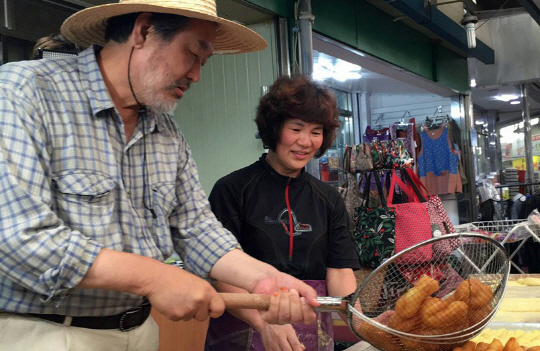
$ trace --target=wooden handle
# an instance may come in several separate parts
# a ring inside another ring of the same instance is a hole
[[[219,293],[225,302],[227,308],[234,309],[247,309],[268,310],[270,303],[270,295],[255,294],[243,293]]]
[[[246,309],[269,310],[271,295],[243,293],[219,293],[225,302],[226,308],[235,309]],[[315,311],[338,311],[345,312],[347,309],[348,301],[340,297],[323,297],[325,296],[316,298],[320,305],[314,308]]]

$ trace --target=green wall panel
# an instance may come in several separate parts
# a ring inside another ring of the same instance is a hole
[[[400,22],[393,22],[392,17],[364,1],[342,0],[335,0],[331,2],[323,0],[312,0],[312,10],[315,17],[314,30],[339,41],[352,46],[386,61],[429,79],[432,79],[432,60],[430,40],[424,35]]]
[[[441,46],[436,46],[436,52],[437,58],[435,68],[436,77],[438,82],[461,93],[468,93],[469,89],[467,61],[455,53]]]
[[[263,23],[249,27],[263,36],[268,44],[268,48],[256,53],[233,55],[214,55],[203,68],[200,82],[193,85],[180,102],[175,112],[175,117],[192,150],[192,154],[197,166],[200,182],[208,195],[218,179],[257,160],[263,151],[262,142],[255,138],[256,126],[254,121],[256,108],[262,92],[262,87],[271,85],[277,76],[278,69],[276,53],[275,31],[273,23]]]
[[[294,18],[294,1],[290,0],[249,0],[248,2],[254,5],[258,6],[271,12],[282,17],[289,17]]]
[[[369,4],[363,1],[356,2],[357,25],[358,30],[357,47],[361,50],[426,78],[432,79],[432,68],[431,43],[429,38],[417,31],[407,26],[401,22],[394,22],[392,17]]]
[[[336,0],[332,1],[316,0],[312,0],[312,11],[315,18],[313,25],[314,30],[351,46],[357,47],[357,26],[356,1],[352,0]]]

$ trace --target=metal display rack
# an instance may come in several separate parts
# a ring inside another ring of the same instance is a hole
[[[477,233],[489,236],[497,240],[502,244],[508,243],[521,242],[509,257],[511,264],[522,274],[526,273],[513,261],[513,258],[530,238],[540,243],[540,222],[537,224],[532,224],[528,219],[522,220],[506,220],[479,222],[473,222],[454,226],[456,233]]]

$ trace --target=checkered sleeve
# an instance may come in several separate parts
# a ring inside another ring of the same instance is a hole
[[[67,228],[53,211],[54,202],[51,186],[50,161],[52,151],[47,141],[48,133],[42,121],[43,111],[38,110],[39,103],[32,91],[32,81],[26,82],[23,70],[15,68],[3,72],[0,78],[0,196],[2,202],[0,209],[0,275],[8,278],[0,280],[0,296],[13,296],[10,291],[10,281],[40,295],[43,302],[53,302],[58,305],[70,290],[82,280],[101,248],[97,243],[90,240],[81,233]]]
[[[179,203],[172,215],[170,220],[175,250],[180,254],[184,261],[184,265],[187,270],[199,276],[207,278],[211,269],[220,258],[230,251],[240,247],[235,237],[221,225],[212,212],[205,193],[200,184],[195,163],[191,156],[191,152],[189,146],[182,137],[181,139],[176,192]]]

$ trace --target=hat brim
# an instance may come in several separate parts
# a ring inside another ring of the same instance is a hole
[[[61,31],[62,35],[72,42],[83,47],[87,47],[93,44],[105,46],[105,30],[108,19],[113,17],[130,13],[143,12],[166,13],[179,15],[218,23],[217,35],[214,45],[214,54],[236,54],[260,51],[267,47],[266,41],[258,34],[252,30],[242,25],[223,18],[193,11],[146,4],[134,4],[113,3],[93,7],[82,10],[74,14],[65,20],[61,27]]]

